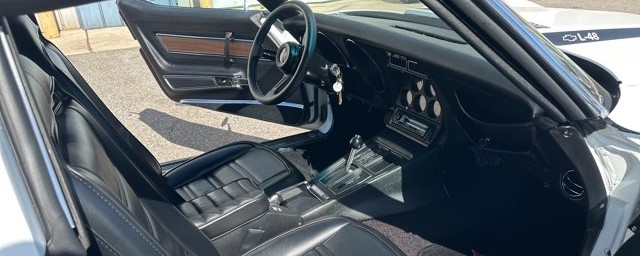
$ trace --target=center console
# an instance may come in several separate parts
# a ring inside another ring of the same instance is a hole
[[[277,192],[268,199],[268,211],[259,217],[211,242],[221,245],[221,250],[228,250],[223,245],[233,244],[237,247],[249,248],[256,245],[261,241],[279,234],[307,222],[320,218],[337,215],[349,217],[358,220],[363,220],[400,213],[446,198],[447,194],[442,183],[437,154],[437,147],[433,146],[440,130],[439,123],[409,111],[405,108],[398,108],[387,113],[387,126],[377,134],[366,139],[357,135],[347,142],[351,149],[311,179],[294,185]]]
[[[270,199],[271,204],[281,206],[300,213],[304,220],[308,220],[323,216],[337,214],[358,219],[364,219],[391,214],[414,208],[428,201],[436,200],[444,196],[438,173],[438,165],[435,151],[424,146],[435,136],[437,126],[426,127],[420,123],[412,123],[418,128],[401,128],[405,129],[417,129],[415,138],[421,138],[422,144],[390,127],[364,142],[357,134],[350,142],[351,152],[330,165],[312,179],[279,192]],[[389,120],[393,122],[395,113]]]
[[[371,140],[361,147],[353,148],[348,156],[341,158],[315,177],[311,183],[310,188],[313,193],[323,199],[330,199],[357,187],[367,180],[380,174],[399,168],[408,160],[406,158],[386,147],[382,144],[375,140]]]

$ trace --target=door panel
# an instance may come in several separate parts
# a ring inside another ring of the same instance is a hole
[[[260,105],[252,96],[247,85],[246,72],[248,58],[254,37],[259,28],[260,20],[265,15],[263,11],[253,10],[249,11],[226,9],[192,8],[158,5],[142,0],[119,0],[118,4],[121,14],[136,40],[140,43],[142,55],[165,95],[174,101],[206,108],[278,123],[315,128],[311,124],[320,123],[320,109],[318,100],[320,92],[314,86],[304,85],[285,102],[276,106]],[[267,60],[260,60],[258,67],[258,82],[265,91],[282,77],[274,62]],[[270,41],[265,43],[264,48],[276,50],[276,44]]]

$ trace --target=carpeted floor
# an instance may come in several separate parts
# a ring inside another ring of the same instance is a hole
[[[581,206],[566,200],[556,191],[545,189],[540,182],[516,171],[498,170],[487,173],[464,193],[442,202],[425,206],[411,211],[363,222],[387,236],[410,256],[457,255],[543,255],[579,255],[584,227],[584,213]]]
[[[362,222],[365,224],[377,230],[386,236],[406,254],[410,256],[431,256],[435,255],[450,256],[466,255],[446,247],[429,241],[415,234],[406,231],[400,228],[378,220],[369,220]]]

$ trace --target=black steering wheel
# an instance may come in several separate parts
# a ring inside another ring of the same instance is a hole
[[[255,99],[263,104],[274,105],[282,102],[289,97],[298,87],[302,82],[309,68],[316,47],[317,29],[315,17],[312,11],[305,3],[298,1],[287,1],[271,12],[261,26],[253,42],[248,62],[247,74],[249,87],[252,95]],[[273,24],[278,20],[284,20],[300,14],[304,18],[305,24],[305,32],[301,42],[284,42],[276,51],[264,49],[263,44]],[[275,61],[278,68],[283,74],[283,78],[264,94],[257,83],[257,71],[258,63],[261,58],[271,59]]]

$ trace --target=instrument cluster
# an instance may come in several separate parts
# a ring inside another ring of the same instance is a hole
[[[442,113],[441,105],[437,98],[437,94],[431,79],[427,78],[416,78],[412,80],[411,84],[402,90],[398,98],[398,105],[413,112],[432,119],[439,119]]]

